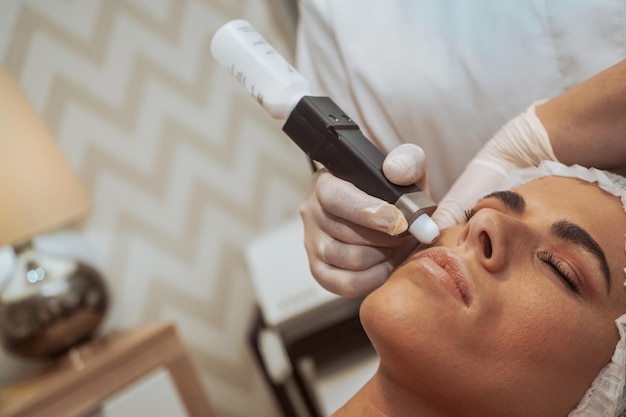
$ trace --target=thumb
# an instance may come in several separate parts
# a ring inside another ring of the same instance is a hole
[[[432,219],[436,222],[440,229],[464,222],[465,216],[465,211],[470,209],[483,197],[489,193],[497,190],[506,177],[491,164],[475,158],[468,165],[461,175],[455,182],[449,191],[439,203],[436,211],[433,215]]]
[[[412,144],[402,144],[392,150],[386,157],[383,163],[383,173],[393,183],[404,186],[419,183],[425,183],[426,164],[425,153],[419,146]]]
[[[462,215],[465,211],[459,206],[458,202],[449,200],[442,200],[437,207],[431,218],[437,225],[440,230],[462,223],[464,219]]]

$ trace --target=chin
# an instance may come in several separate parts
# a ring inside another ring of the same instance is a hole
[[[377,350],[384,345],[392,349],[406,341],[407,331],[413,327],[416,311],[414,311],[416,304],[420,302],[413,297],[414,289],[407,286],[403,280],[390,280],[367,296],[361,304],[359,313],[362,326],[371,342]]]

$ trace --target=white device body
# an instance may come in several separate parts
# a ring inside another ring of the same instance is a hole
[[[310,83],[296,70],[245,20],[238,19],[229,22],[220,28],[213,37],[211,44],[211,51],[216,60],[230,72],[241,84],[266,110],[274,119],[287,119],[293,109],[299,100],[310,92]]]

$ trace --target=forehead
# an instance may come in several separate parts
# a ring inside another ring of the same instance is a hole
[[[599,188],[595,183],[591,183],[575,178],[552,176],[537,179],[513,189],[523,196],[530,207],[534,207],[543,211],[554,214],[558,213],[565,216],[584,216],[589,225],[602,225],[608,216],[612,222],[626,222],[626,216],[620,200],[616,197]]]
[[[541,178],[515,188],[526,200],[528,216],[548,222],[564,219],[574,222],[586,230],[600,245],[605,252],[613,275],[621,271],[620,277],[623,284],[624,276],[623,269],[626,265],[625,237],[626,227],[626,214],[620,199],[604,191],[594,184],[579,179],[553,176]]]

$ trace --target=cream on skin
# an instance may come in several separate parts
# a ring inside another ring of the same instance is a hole
[[[436,244],[413,255],[395,271],[386,283],[367,297],[361,308],[361,320],[380,357],[380,368],[372,379],[335,415],[410,416],[565,416],[572,410],[613,353],[618,337],[614,320],[626,311],[626,290],[623,285],[623,266],[626,262],[623,244],[626,216],[620,200],[591,184],[573,178],[545,177],[516,188],[514,193],[502,193],[480,200],[467,224],[445,229]]]

